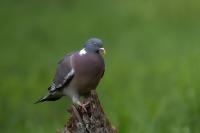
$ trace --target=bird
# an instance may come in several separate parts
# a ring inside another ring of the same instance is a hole
[[[87,40],[83,48],[79,51],[73,52],[63,57],[58,63],[55,75],[51,84],[48,88],[48,94],[43,97],[34,103],[39,103],[47,101],[55,101],[60,99],[61,97],[66,96],[70,97],[70,98],[75,105],[79,105],[80,106],[85,110],[86,110],[85,106],[87,105],[83,103],[80,101],[81,96],[85,96],[89,94],[91,90],[95,90],[97,87],[104,74],[105,70],[105,65],[104,56],[106,52],[105,48],[103,46],[103,42],[101,39],[95,38],[89,38],[91,39]]]

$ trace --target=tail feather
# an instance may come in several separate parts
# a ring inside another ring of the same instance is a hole
[[[38,100],[33,104],[35,104],[43,102],[48,101],[48,96],[49,95],[45,96]]]
[[[55,101],[59,99],[63,96],[62,94],[58,92],[53,92],[55,93],[49,93],[45,96],[40,99],[33,104],[35,104],[47,101]]]

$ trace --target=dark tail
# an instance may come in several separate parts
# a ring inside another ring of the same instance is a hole
[[[40,99],[33,104],[35,104],[47,101],[55,101],[61,98],[62,96],[62,94],[57,92],[58,93],[49,93],[45,96]]]
[[[35,104],[43,102],[48,101],[48,99],[49,95],[48,95],[46,96],[45,96],[40,99],[33,104]]]

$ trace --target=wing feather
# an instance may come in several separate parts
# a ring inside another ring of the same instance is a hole
[[[71,55],[67,55],[62,59],[58,62],[58,64],[55,76],[54,77],[53,82],[51,86],[49,88],[50,91],[54,91],[62,88],[68,85],[73,78],[74,76],[74,69],[72,68],[71,59],[72,55],[70,54]]]

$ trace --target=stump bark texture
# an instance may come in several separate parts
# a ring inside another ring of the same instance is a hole
[[[107,119],[99,100],[97,95],[96,91],[93,90],[89,96],[89,97],[84,100],[84,103],[89,103],[87,107],[86,106],[87,112],[82,109],[81,107],[77,107],[73,106],[69,109],[71,116],[67,123],[66,122],[65,127],[63,133],[117,133],[117,131],[115,127],[111,125],[111,124],[108,119]]]

